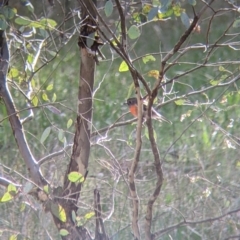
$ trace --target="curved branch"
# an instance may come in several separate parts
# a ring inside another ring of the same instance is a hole
[[[31,179],[39,186],[44,186],[47,182],[43,177],[41,173],[40,168],[31,151],[26,140],[22,124],[17,114],[17,111],[13,103],[12,97],[7,85],[7,81],[6,77],[8,68],[9,58],[9,51],[5,35],[3,31],[1,31],[0,38],[1,49],[0,70],[0,95],[4,101],[13,133],[21,155],[25,162],[29,171]]]
[[[19,184],[17,184],[10,180],[4,177],[0,176],[0,185],[6,187],[10,184],[11,184],[17,187],[21,187],[21,185]]]
[[[240,208],[233,210],[221,215],[217,217],[204,219],[204,220],[195,221],[191,221],[185,220],[179,223],[166,228],[158,231],[153,234],[153,238],[151,239],[155,240],[159,239],[160,236],[163,235],[163,234],[178,228],[181,226],[193,225],[198,224],[209,223],[215,221],[220,220],[225,217],[229,215],[234,214],[240,212]]]

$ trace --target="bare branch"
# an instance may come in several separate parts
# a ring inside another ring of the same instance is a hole
[[[25,137],[23,127],[17,113],[15,106],[14,106],[12,97],[7,85],[6,74],[7,74],[9,58],[9,52],[7,44],[5,35],[3,31],[1,31],[0,35],[1,41],[1,48],[0,81],[0,96],[2,97],[5,104],[13,132],[15,139],[19,149],[19,151],[26,164],[30,174],[31,179],[39,186],[43,186],[47,184],[46,180],[42,176],[39,165],[32,154]]]
[[[17,187],[21,187],[21,185],[19,184],[17,184],[10,180],[4,177],[0,176],[0,185],[6,187],[10,184],[11,184]]]
[[[96,220],[95,238],[96,239],[108,240],[109,238],[107,234],[106,233],[105,228],[103,222],[103,220],[101,216],[101,209],[100,198],[100,194],[98,190],[96,188],[94,191],[94,205]]]
[[[140,155],[142,142],[141,136],[142,124],[142,103],[140,93],[140,89],[138,88],[135,90],[137,91],[138,109],[137,131],[136,136],[136,145],[135,149],[134,158],[132,162],[131,167],[129,171],[128,177],[130,190],[130,194],[132,199],[133,206],[132,215],[132,227],[134,236],[136,240],[140,240],[140,233],[138,224],[139,204],[139,199],[137,193],[137,191],[134,178],[135,178],[135,173],[140,159]]]
[[[153,238],[151,239],[155,240],[159,239],[159,237],[168,232],[178,228],[181,226],[193,225],[198,224],[209,223],[211,222],[220,220],[225,217],[229,215],[235,214],[239,212],[240,210],[240,209],[236,209],[228,212],[217,217],[204,219],[204,220],[195,221],[191,221],[185,220],[179,223],[174,225],[158,231],[153,234]]]

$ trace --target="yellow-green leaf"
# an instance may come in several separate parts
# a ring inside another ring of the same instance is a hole
[[[13,234],[15,235],[11,235],[8,240],[17,240],[17,234]]]
[[[52,102],[55,102],[57,98],[57,95],[54,93],[53,92]]]
[[[119,72],[122,72],[129,71],[129,68],[126,62],[125,61],[121,61],[123,62],[121,63],[119,68]]]
[[[9,72],[9,76],[12,78],[14,78],[18,76],[19,74],[19,72],[17,68],[11,68]]]
[[[154,56],[152,55],[146,55],[148,56],[144,56],[142,59],[145,64],[149,61],[155,61],[156,60]]]
[[[32,100],[31,101],[34,107],[35,105],[35,108],[38,104],[38,99],[36,95],[32,98]]]
[[[57,22],[55,20],[51,19],[44,18],[40,20],[40,24],[45,27],[48,27],[53,28],[57,26]]]
[[[186,102],[185,101],[184,99],[178,99],[180,100],[176,100],[175,103],[177,105],[182,105]]]
[[[47,94],[44,92],[42,95],[42,99],[45,101],[49,101]]]
[[[87,220],[91,219],[94,215],[95,217],[95,213],[94,212],[90,212],[86,214],[85,214],[84,218]]]
[[[72,126],[73,120],[71,119],[69,119],[67,123],[67,128],[70,128]]]
[[[49,84],[46,89],[47,91],[51,91],[53,88],[53,84]]]
[[[0,203],[1,202],[7,202],[13,199],[13,196],[8,192],[6,192],[1,199]]]
[[[66,222],[66,213],[63,207],[59,204],[58,203],[59,213],[59,218],[62,222]]]
[[[73,171],[74,172],[70,172],[68,175],[68,178],[70,182],[75,182],[80,183],[84,181],[84,177],[79,172]]]
[[[211,79],[210,84],[214,86],[218,85],[220,81],[216,80],[212,80]]]
[[[9,184],[7,188],[7,191],[10,192],[15,192],[16,194],[17,190],[16,186],[12,185],[14,184]]]
[[[143,14],[148,14],[152,8],[153,7],[149,4],[145,4],[142,10]]]
[[[52,203],[51,204],[51,211],[57,218],[63,222],[66,222],[66,213],[64,209],[60,204]]]
[[[45,185],[43,188],[44,192],[48,194],[49,192],[49,185]]]
[[[66,236],[70,233],[65,229],[61,229],[59,232],[61,236]]]

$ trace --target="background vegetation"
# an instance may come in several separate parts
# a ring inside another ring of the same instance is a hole
[[[239,214],[240,210],[239,185],[240,160],[239,155],[239,70],[239,1],[186,1],[120,1],[125,17],[127,40],[126,51],[134,66],[144,79],[151,90],[159,80],[159,73],[162,69],[162,60],[172,51],[191,24],[195,16],[201,13],[193,31],[188,34],[186,40],[167,62],[163,79],[159,83],[159,91],[153,105],[166,117],[172,121],[172,125],[153,121],[154,135],[160,154],[164,179],[160,193],[153,206],[152,239],[232,239],[240,237]],[[52,6],[50,1],[9,1],[9,6],[1,7],[0,28],[7,31],[7,40],[10,50],[10,59],[8,75],[8,87],[21,120],[33,113],[32,120],[24,123],[24,132],[33,155],[40,162],[43,175],[53,189],[62,186],[71,155],[71,149],[75,132],[78,100],[79,48],[77,44],[81,23],[78,1],[59,1]],[[132,117],[124,103],[128,97],[135,96],[136,86],[128,67],[123,65],[123,60],[102,35],[102,31],[114,43],[111,35],[99,20],[100,36],[105,45],[100,48],[106,59],[100,59],[96,69],[93,97],[93,112],[91,146],[87,177],[82,187],[75,224],[87,228],[93,237],[95,233],[94,198],[94,189],[98,189],[101,197],[102,216],[107,234],[110,239],[137,239],[132,230],[132,215],[133,203],[130,195],[128,173],[134,160],[137,126],[136,121],[128,122]],[[44,211],[44,205],[30,194],[32,186],[25,163],[20,155],[13,134],[4,102],[0,101],[0,177],[9,179],[16,185],[20,185],[8,199],[3,198],[9,190],[5,187],[1,188],[0,229],[3,239],[61,239],[60,235],[49,213]],[[141,239],[147,239],[145,231],[147,204],[156,187],[157,179],[147,124],[143,124],[141,135],[142,144],[141,153],[135,174],[135,182],[139,203],[138,223]],[[121,22],[116,2],[110,1],[98,1],[99,14],[121,43],[122,37]],[[140,80],[140,92],[144,96],[148,93]],[[107,127],[119,122],[123,123],[111,129]],[[39,26],[44,19],[48,19],[48,24]],[[62,152],[53,157],[47,156],[58,151]]]

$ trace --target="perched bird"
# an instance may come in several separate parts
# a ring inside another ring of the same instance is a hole
[[[126,104],[128,105],[130,113],[135,117],[139,116],[138,115],[138,109],[137,98],[133,97],[135,98],[128,98]],[[153,108],[152,109],[152,118],[161,122],[164,121],[171,124],[173,123],[167,119],[159,113]],[[147,103],[143,100],[142,99],[143,103],[143,118],[146,119],[147,111]]]

